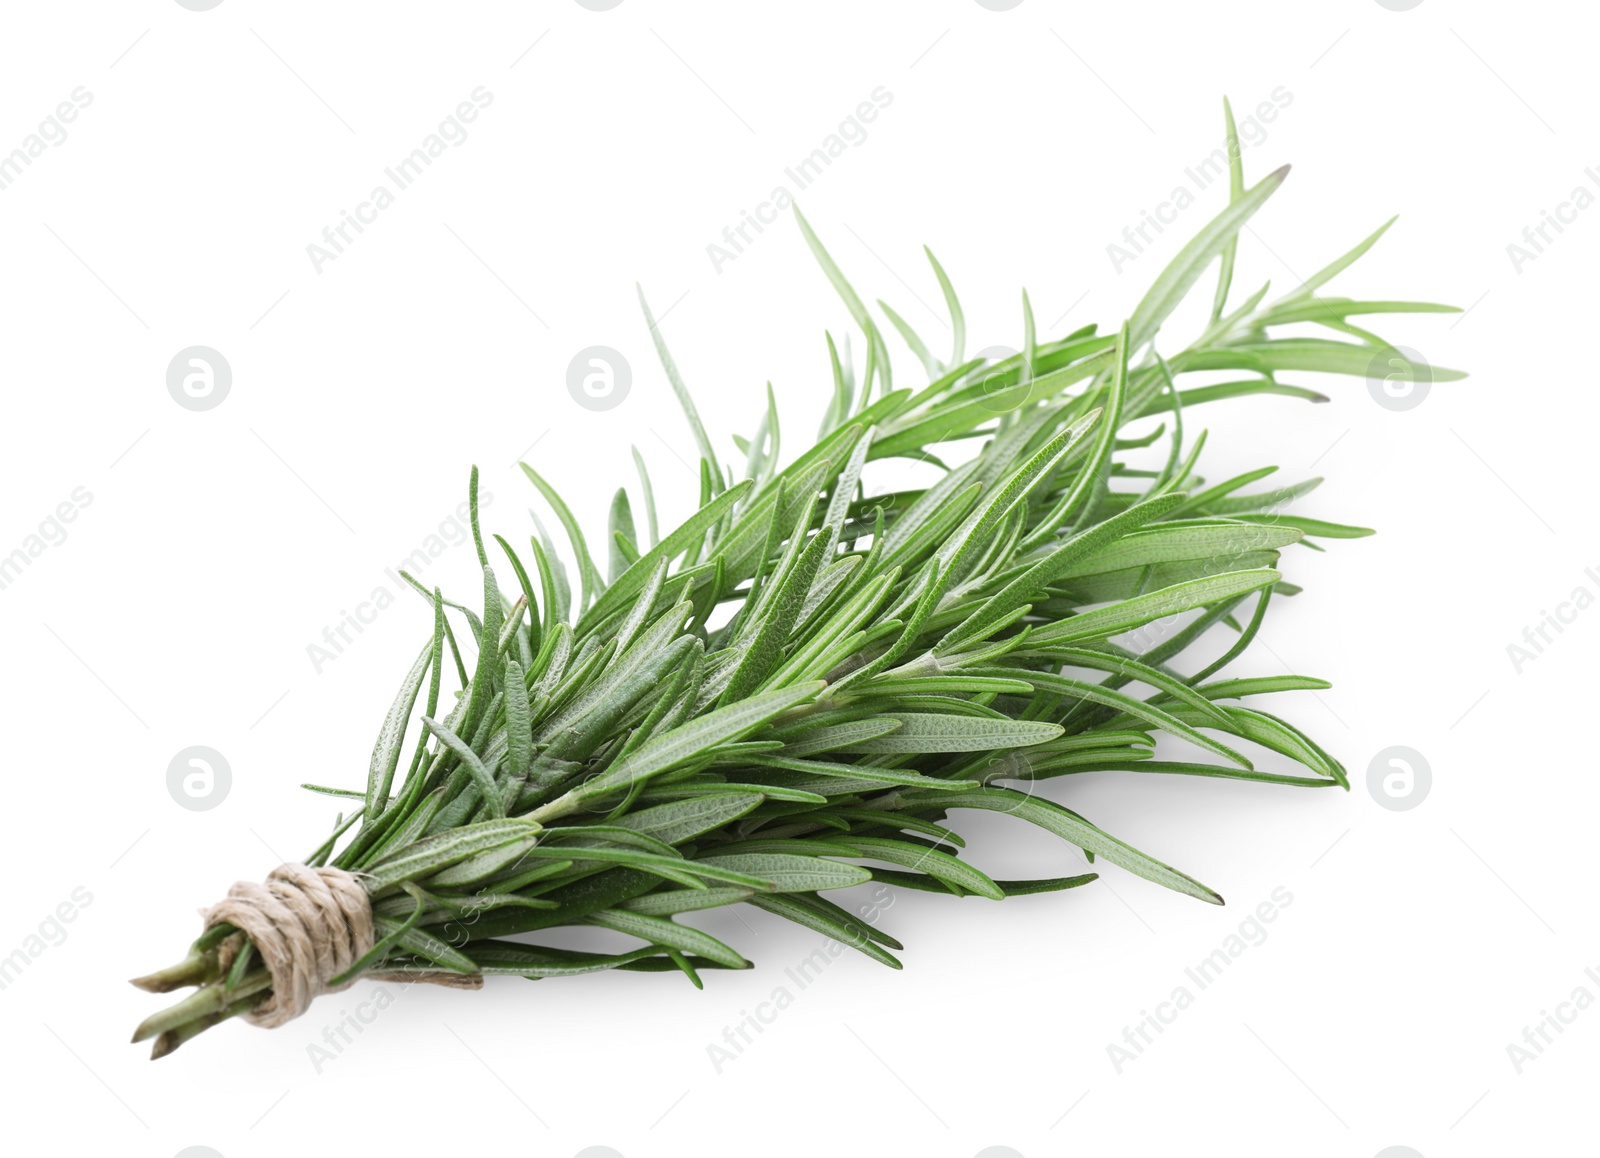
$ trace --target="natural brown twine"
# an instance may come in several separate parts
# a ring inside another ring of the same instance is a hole
[[[203,913],[205,927],[231,923],[250,939],[272,979],[272,995],[242,1016],[252,1023],[269,1029],[302,1015],[316,996],[349,988],[355,978],[333,987],[328,982],[348,969],[374,946],[375,940],[372,911],[367,893],[357,876],[339,868],[284,864],[270,872],[265,883],[236,882],[225,899]],[[482,986],[482,976],[439,971],[415,973],[382,972],[363,975],[380,980],[415,981],[474,989]],[[228,937],[219,948],[219,964],[225,973],[242,945],[242,936]]]

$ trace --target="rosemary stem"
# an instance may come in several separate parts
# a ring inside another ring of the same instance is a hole
[[[150,1057],[154,1060],[168,1055],[185,1043],[212,1027],[246,1012],[255,1005],[259,998],[252,996],[233,1002],[221,1010],[184,1023],[160,1034],[154,1042]]]
[[[176,964],[141,977],[132,979],[130,983],[149,992],[163,993],[187,986],[204,984],[217,976],[217,958],[214,951],[210,952],[192,946],[186,957]]]
[[[271,986],[271,976],[264,967],[250,972],[231,991],[220,981],[212,981],[180,1001],[148,1018],[136,1029],[132,1041],[137,1042],[176,1030],[188,1023],[219,1013],[240,998],[253,998]]]

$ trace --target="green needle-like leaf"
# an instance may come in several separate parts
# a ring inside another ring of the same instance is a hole
[[[797,228],[860,333],[818,350],[809,389],[823,420],[810,445],[785,444],[772,385],[735,407],[745,418],[740,483],[712,440],[641,293],[647,328],[699,450],[682,522],[661,524],[650,477],[636,448],[637,493],[608,482],[602,572],[574,513],[547,479],[522,466],[571,544],[559,554],[536,510],[523,558],[496,534],[516,581],[504,594],[486,555],[476,469],[467,496],[483,595],[459,602],[401,572],[433,608],[432,637],[406,671],[379,727],[363,787],[310,787],[346,808],[305,860],[348,907],[366,896],[375,936],[337,981],[375,975],[472,984],[480,974],[546,979],[610,970],[679,973],[697,988],[748,962],[739,950],[677,918],[748,903],[896,969],[900,943],[876,926],[877,906],[818,894],[868,883],[955,898],[1037,896],[1020,910],[1070,920],[1074,890],[1098,874],[996,880],[974,862],[964,810],[990,811],[1047,830],[1097,860],[1213,905],[1219,894],[1045,796],[1088,774],[1154,776],[1127,804],[1132,829],[1167,777],[1349,789],[1340,759],[1272,708],[1271,696],[1325,692],[1325,680],[1284,672],[1274,659],[1252,665],[1269,611],[1300,590],[1303,554],[1373,533],[1308,508],[1320,479],[1280,479],[1270,461],[1294,461],[1269,425],[1226,428],[1245,399],[1264,394],[1339,404],[1337,376],[1322,394],[1278,377],[1305,374],[1454,381],[1460,372],[1416,364],[1358,322],[1450,311],[1446,305],[1319,293],[1383,234],[1380,230],[1276,303],[1263,305],[1268,287],[1229,303],[1244,258],[1238,235],[1283,182],[1285,168],[1246,188],[1232,108],[1224,104],[1229,200],[1166,267],[1125,322],[1047,333],[1024,290],[1020,352],[966,361],[967,320],[947,272],[928,251],[953,332],[945,362],[891,305],[876,302],[931,381],[896,391],[885,334],[821,239],[796,209]],[[326,979],[297,976],[231,924],[209,927],[177,964],[138,980],[148,990],[197,989],[139,1028],[159,1056],[288,987]],[[1219,412],[1217,441],[1262,456],[1215,473],[1193,406],[1231,399]],[[593,936],[596,928],[636,939],[618,952],[535,944],[533,936]],[[1221,268],[1206,302],[1179,309],[1215,259]],[[415,745],[402,775],[401,754],[415,718]],[[1193,316],[1199,333],[1185,339],[1174,320]],[[306,778],[347,784],[337,769]]]

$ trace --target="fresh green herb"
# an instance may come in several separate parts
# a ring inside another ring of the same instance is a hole
[[[829,412],[814,444],[780,468],[777,414],[769,399],[738,482],[715,453],[658,326],[649,328],[701,454],[701,509],[658,537],[654,496],[640,460],[641,505],[620,490],[611,508],[604,574],[553,484],[524,468],[567,534],[578,577],[571,581],[541,525],[525,560],[502,538],[521,595],[504,597],[472,517],[485,582],[481,615],[432,593],[434,626],[382,724],[365,788],[320,789],[363,802],[307,862],[357,873],[373,903],[377,944],[347,972],[512,974],[536,979],[610,969],[700,971],[749,966],[743,954],[679,918],[700,908],[748,902],[899,968],[896,940],[819,894],[870,881],[991,900],[1076,887],[1096,874],[996,881],[962,858],[962,839],[944,825],[966,809],[1006,812],[1132,874],[1217,905],[1217,892],[1036,792],[1036,781],[1094,771],[1130,771],[1348,788],[1344,766],[1291,724],[1240,702],[1247,696],[1328,686],[1307,676],[1211,679],[1250,645],[1274,596],[1295,593],[1279,571],[1284,549],[1371,532],[1280,512],[1316,482],[1251,492],[1272,466],[1211,485],[1194,473],[1202,441],[1184,435],[1196,404],[1253,393],[1322,398],[1277,377],[1288,370],[1360,375],[1392,346],[1346,321],[1353,314],[1450,309],[1426,304],[1320,298],[1315,291],[1373,244],[1375,234],[1283,300],[1264,305],[1265,289],[1229,312],[1239,230],[1285,180],[1285,168],[1246,188],[1234,149],[1230,204],[1183,249],[1119,330],[1039,338],[1024,295],[1025,352],[994,366],[963,360],[966,324],[946,271],[928,254],[951,315],[954,348],[943,362],[899,314],[879,304],[930,378],[917,390],[893,387],[885,336],[797,208],[800,229],[863,335],[868,353],[860,380],[830,334]],[[157,991],[197,985],[195,994],[139,1027],[159,1055],[269,997],[272,978],[229,925],[209,928],[181,963],[138,982]],[[891,456],[940,465],[942,477],[922,490],[865,494],[863,467]],[[623,954],[584,953],[512,939],[582,925],[614,930],[641,942]],[[1221,269],[1205,330],[1185,346],[1163,328],[1214,260]],[[447,609],[458,609],[478,651],[472,676],[458,655]],[[1238,380],[1179,389],[1187,374],[1236,370]],[[1281,336],[1278,326],[1323,325],[1334,337]],[[1212,661],[1189,658],[1226,631],[1234,637]],[[454,669],[462,685],[452,710],[441,684]],[[1155,760],[1157,737],[1190,751]],[[417,748],[401,772],[407,732]]]

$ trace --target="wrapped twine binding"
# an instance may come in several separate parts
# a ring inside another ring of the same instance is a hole
[[[303,1014],[317,995],[349,989],[356,977],[334,987],[328,983],[370,951],[376,941],[370,898],[356,875],[337,868],[284,864],[270,872],[264,884],[244,881],[234,883],[225,899],[202,913],[206,929],[226,922],[242,931],[225,939],[219,948],[219,965],[225,974],[248,936],[272,978],[272,995],[243,1016],[253,1024],[266,1028],[278,1027]],[[361,974],[370,979],[437,984],[455,988],[476,989],[482,987],[482,976],[441,971],[379,972]]]

